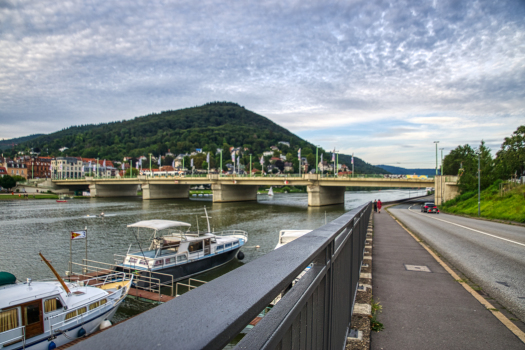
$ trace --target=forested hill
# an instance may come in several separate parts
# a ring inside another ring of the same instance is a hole
[[[419,168],[409,169],[405,168],[386,165],[377,165],[377,167],[384,169],[389,172],[393,174],[397,174],[414,175],[412,174],[421,175],[425,175],[429,176],[431,175],[435,175],[435,168]]]
[[[5,140],[0,140],[0,150],[4,150],[7,149],[12,148],[17,145],[39,137],[45,134],[35,134],[31,135],[22,137]]]
[[[115,160],[121,160],[125,157],[137,158],[151,153],[155,156],[164,155],[169,151],[174,154],[189,153],[199,148],[214,155],[218,147],[224,149],[223,158],[228,159],[228,150],[231,146],[246,149],[245,156],[259,157],[272,146],[278,146],[282,153],[296,159],[298,149],[302,148],[302,154],[305,158],[310,154],[315,155],[316,147],[265,117],[250,111],[235,103],[227,102],[213,102],[201,106],[152,114],[132,119],[104,124],[76,126],[34,139],[19,146],[20,150],[37,147],[51,156],[60,156],[64,155]],[[356,158],[356,172],[386,172],[372,166],[361,169]],[[289,142],[290,147],[279,144],[279,141]],[[64,147],[68,148],[64,153],[58,150]]]

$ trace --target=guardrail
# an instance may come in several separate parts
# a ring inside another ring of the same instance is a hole
[[[123,271],[119,273],[134,274],[134,285],[140,285],[140,289],[158,294],[160,301],[161,295],[161,288],[165,287],[171,289],[170,296],[174,296],[174,279],[172,275],[170,275],[158,272],[145,270],[140,270],[140,273],[136,273],[136,269],[130,267],[122,266],[118,263],[113,264],[86,259],[82,259],[82,263],[73,262],[72,264],[82,267],[83,274],[73,274],[71,277],[79,276],[85,278],[101,278],[107,275],[116,273],[116,267]],[[162,279],[168,280],[165,282],[161,282]],[[96,264],[96,266],[88,265],[89,264]]]
[[[271,303],[277,295],[290,286],[294,280],[308,265],[313,264],[308,271],[237,345],[236,349],[343,349],[347,338],[357,290],[368,224],[372,206],[368,203],[345,214],[333,221],[235,270],[153,309],[119,324],[72,347],[78,350],[102,347],[119,349],[134,348],[150,348],[154,344],[182,349],[222,349]]]

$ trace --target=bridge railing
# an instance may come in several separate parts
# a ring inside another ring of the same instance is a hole
[[[116,348],[121,349],[160,347],[183,349],[221,349],[229,343],[284,290],[289,290],[282,298],[237,345],[236,349],[342,349],[346,341],[356,296],[368,224],[371,211],[370,202],[311,232],[280,248],[269,253],[175,299],[110,328],[73,346],[72,349]],[[309,266],[311,266],[301,279],[292,286],[293,280]]]

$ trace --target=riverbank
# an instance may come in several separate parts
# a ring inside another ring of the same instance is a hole
[[[525,223],[525,185],[517,185],[511,188],[506,188],[502,190],[498,182],[485,190],[481,192],[480,209],[482,218],[507,221],[511,221],[521,223]],[[478,199],[477,192],[468,192],[452,200],[445,202],[441,207],[441,212],[462,215],[474,217],[478,217]]]
[[[0,194],[0,201],[3,200],[23,200],[44,199],[59,199],[59,195],[53,194],[43,193],[45,194],[31,193],[17,193],[15,192],[14,194],[8,193],[4,193]],[[75,199],[85,199],[90,197],[77,196],[72,197]]]

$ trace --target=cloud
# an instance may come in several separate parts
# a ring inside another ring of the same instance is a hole
[[[247,1],[228,3],[210,0],[165,2],[144,0],[129,2],[106,0],[56,2],[51,0],[31,1],[0,1],[0,137],[20,136],[43,131],[50,132],[71,125],[126,119],[162,110],[184,108],[215,100],[232,100],[300,134],[321,140],[346,140],[341,130],[361,129],[367,139],[401,145],[445,139],[462,144],[466,132],[479,138],[495,138],[517,127],[525,114],[525,3],[518,1],[346,1]]]

